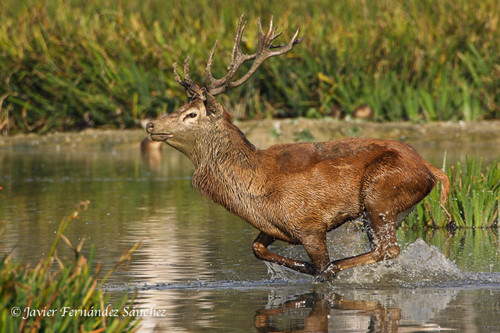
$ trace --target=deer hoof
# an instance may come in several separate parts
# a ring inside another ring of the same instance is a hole
[[[309,262],[304,262],[302,263],[301,264],[300,271],[301,271],[306,274],[313,275],[317,274],[316,273],[316,270],[313,264]]]
[[[335,278],[337,274],[340,270],[335,264],[329,264],[321,273],[315,276],[314,281],[315,282],[320,283],[328,281],[330,279]]]

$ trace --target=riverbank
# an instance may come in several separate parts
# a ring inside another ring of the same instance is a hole
[[[259,148],[265,148],[273,144],[302,141],[324,141],[349,137],[372,137],[396,140],[406,142],[420,151],[427,151],[426,155],[436,156],[436,160],[446,152],[454,160],[460,160],[472,154],[483,157],[486,161],[496,159],[500,156],[500,121],[462,122],[437,122],[417,124],[406,122],[377,123],[373,122],[349,121],[340,121],[332,119],[315,120],[302,118],[277,120],[273,119],[242,121],[236,123],[249,139],[253,143]],[[146,136],[145,130],[141,129],[124,130],[89,129],[79,132],[57,132],[44,135],[28,134],[20,134],[12,136],[0,137],[0,149],[11,149],[18,150],[35,148],[39,151],[56,151],[67,152],[77,150],[114,150],[129,149],[138,145]]]

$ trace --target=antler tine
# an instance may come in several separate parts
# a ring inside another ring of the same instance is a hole
[[[304,38],[297,38],[299,33],[300,29],[297,29],[294,35],[290,41],[286,44],[283,44],[279,46],[273,47],[275,46],[270,45],[270,49],[277,48],[279,50],[270,52],[270,53],[269,57],[277,55],[280,55],[290,51],[294,45],[295,45],[301,42]]]
[[[216,48],[218,44],[218,40],[216,40],[210,52],[209,57],[205,71],[205,85],[207,81],[213,82],[215,79],[213,76],[211,71],[213,59],[215,51]]]
[[[276,28],[275,26],[273,31],[273,25],[274,16],[271,16],[270,20],[269,27],[267,35],[269,36],[272,31],[272,35],[277,29],[277,25]]]
[[[183,75],[182,79],[178,73],[178,65],[176,61],[173,65],[173,72],[175,80],[180,84],[187,89],[187,88],[193,84],[193,82],[190,77],[189,73],[190,69],[189,63],[190,59],[190,56],[188,55],[185,60],[183,64]]]
[[[266,36],[266,38],[269,42],[273,42],[272,41],[280,36],[281,36],[282,32],[279,32],[277,35],[276,33],[278,26],[273,27],[273,16],[271,16],[271,18],[268,32]]]
[[[276,34],[276,32],[278,28],[278,26],[273,26],[273,16],[271,16],[269,27],[267,32],[264,36],[261,25],[260,18],[258,19],[259,33],[259,47],[262,43],[262,47],[267,46],[271,49],[272,48],[276,48],[275,46],[271,45],[271,42],[275,40],[277,38],[282,35],[281,31]]]
[[[190,63],[190,56],[188,55],[185,60],[183,66],[183,79],[189,84],[193,84],[193,82],[191,79],[189,74],[190,68],[189,61]]]
[[[185,60],[183,64],[183,77],[181,78],[178,72],[178,64],[176,63],[173,64],[173,74],[176,81],[185,88],[189,99],[192,99],[196,97],[204,98],[203,91],[195,82],[193,82],[189,74],[190,68],[189,61],[190,63],[190,56],[188,55]]]
[[[261,43],[264,39],[262,38],[263,34],[262,26],[260,17],[257,18],[258,34],[258,50],[260,46],[261,48]],[[270,24],[272,24],[272,16],[271,19]]]
[[[244,15],[243,13],[240,17],[234,41],[231,58],[231,63],[233,63],[238,54],[242,54],[240,46],[241,46],[241,40],[244,30],[246,26],[247,22],[243,20]]]
[[[277,45],[272,45],[271,44],[270,49],[275,49],[284,47],[284,46],[288,44],[281,44]],[[300,37],[302,38],[296,38],[294,41],[292,46],[293,46],[303,41],[304,39],[304,37]],[[298,35],[299,31],[298,29],[296,32],[296,35]]]
[[[176,81],[177,82],[181,85],[186,88],[186,84],[182,79],[178,73],[178,65],[176,61],[173,65],[173,74]]]

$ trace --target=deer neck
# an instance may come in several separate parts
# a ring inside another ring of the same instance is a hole
[[[225,122],[222,127],[216,129],[216,133],[212,133],[203,145],[197,149],[195,155],[192,159],[196,169],[193,178],[193,185],[203,194],[209,197],[216,202],[221,204],[231,211],[236,212],[236,206],[239,206],[238,200],[247,200],[244,197],[252,195],[263,182],[261,178],[265,173],[259,171],[260,167],[257,156],[257,149],[248,141],[244,135],[235,125],[230,122]]]

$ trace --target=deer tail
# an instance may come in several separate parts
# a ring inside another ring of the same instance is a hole
[[[448,177],[445,172],[429,164],[429,168],[430,170],[434,175],[441,183],[441,204],[444,206],[448,198],[450,189],[450,182]]]

